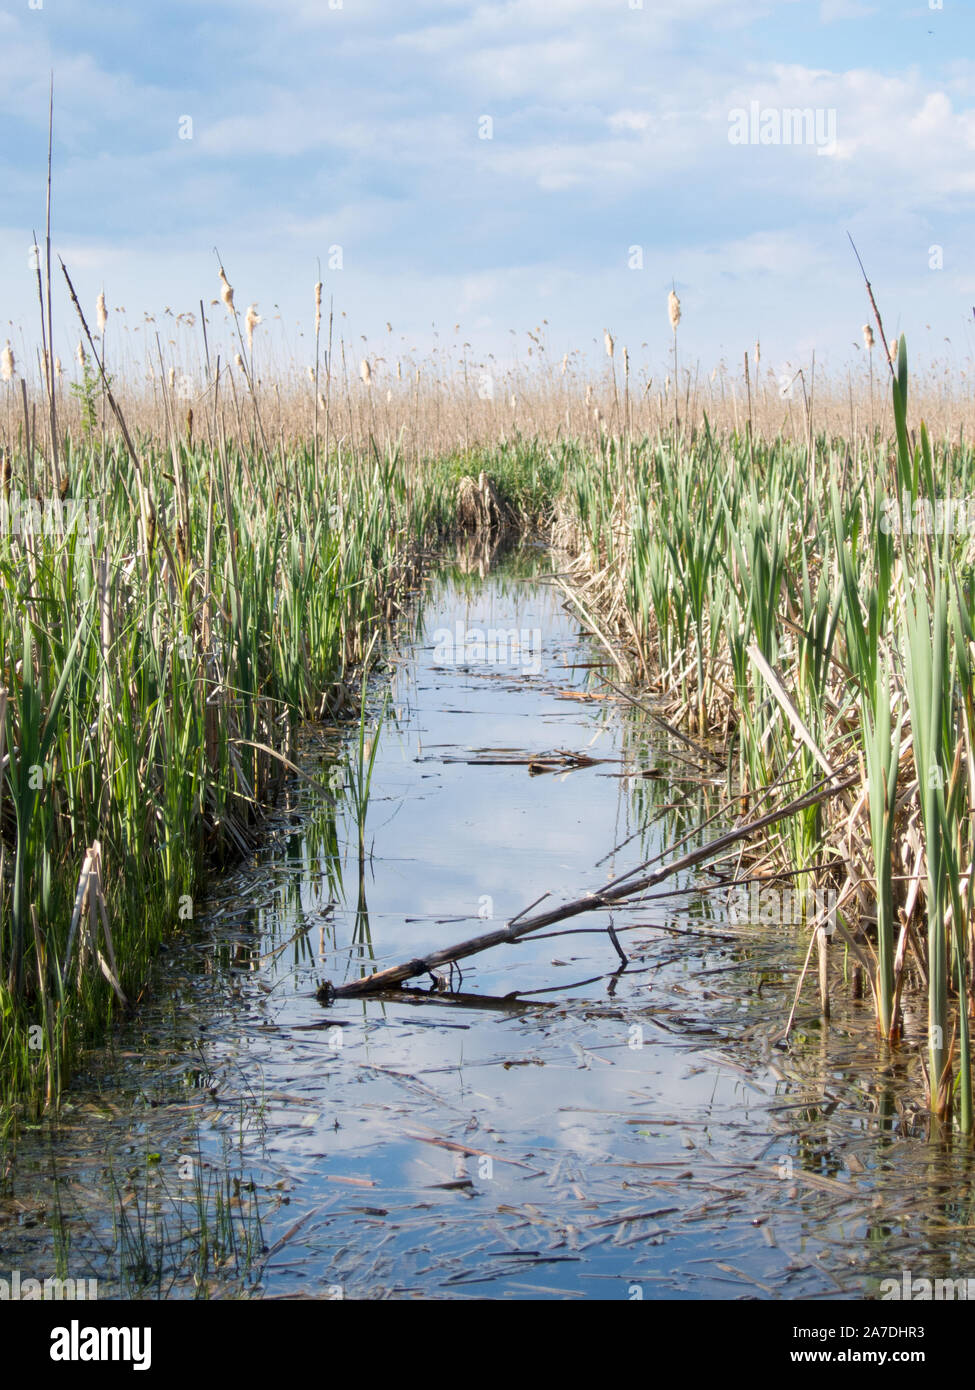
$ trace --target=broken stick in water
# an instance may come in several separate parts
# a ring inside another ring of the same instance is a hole
[[[454,963],[498,945],[509,944],[537,930],[580,914],[612,906],[637,895],[685,869],[693,868],[766,827],[830,798],[859,783],[858,775],[831,786],[827,785],[662,865],[642,878],[633,879],[633,870],[606,885],[603,889],[531,917],[524,916],[527,909],[498,929],[337,986],[326,981],[317,992],[318,999],[325,1004],[336,998],[379,992],[396,987],[406,980],[432,973],[437,967]]]

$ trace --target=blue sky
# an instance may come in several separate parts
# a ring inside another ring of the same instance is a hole
[[[681,357],[708,370],[761,340],[764,364],[861,361],[860,327],[869,315],[846,233],[857,239],[891,332],[905,329],[915,358],[941,357],[960,365],[975,348],[975,4],[945,0],[942,8],[885,0],[516,0],[481,5],[464,0],[218,0],[120,5],[71,0],[6,0],[0,9],[0,339],[36,344],[32,229],[43,230],[48,78],[54,68],[56,96],[54,239],[88,308],[103,285],[110,306],[124,305],[131,331],[147,312],[191,310],[217,296],[216,245],[242,307],[257,301],[265,350],[305,363],[318,256],[346,339],[377,355],[467,340],[478,354],[526,355],[529,331],[542,324],[552,358],[574,348],[601,353],[604,328],[654,372],[665,367],[670,340],[665,298],[673,280],[682,300]],[[755,104],[761,114],[808,108],[836,121],[834,144],[731,144],[730,113]],[[62,294],[57,345],[65,355],[78,337]],[[342,270],[326,269],[332,246],[342,247]],[[943,268],[931,269],[931,246],[942,247]],[[643,269],[630,269],[632,246],[641,247]],[[179,138],[182,117],[192,118],[192,139]]]

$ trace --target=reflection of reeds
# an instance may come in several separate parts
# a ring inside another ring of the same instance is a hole
[[[384,694],[381,710],[374,721],[370,722],[368,708],[368,680],[371,646],[364,659],[361,683],[359,718],[354,760],[345,783],[343,800],[355,825],[357,854],[357,899],[352,944],[356,949],[361,968],[365,972],[367,968],[366,962],[375,960],[370,929],[366,884],[367,862],[370,856],[366,844],[367,817],[373,774],[390,694],[388,689]]]
[[[359,857],[364,859],[366,823],[372,778],[379,746],[379,741],[389,699],[389,691],[385,693],[381,710],[375,721],[370,724],[368,713],[368,662],[372,649],[372,645],[365,655],[360,696],[360,706],[356,755],[346,789],[347,799],[354,817],[358,835]]]
[[[135,1181],[131,1175],[123,1184],[113,1177],[113,1214],[118,1247],[122,1296],[138,1298],[163,1298],[188,1289],[198,1298],[248,1290],[259,1278],[266,1249],[255,1184],[206,1159],[199,1147],[192,1158],[184,1154],[178,1161],[184,1169],[171,1188],[160,1154],[147,1154],[144,1172]],[[187,1180],[186,1164],[192,1171]]]

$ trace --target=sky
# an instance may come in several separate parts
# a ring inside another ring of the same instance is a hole
[[[857,241],[890,334],[904,330],[913,359],[963,366],[975,348],[975,4],[966,0],[510,0],[207,0],[100,4],[95,0],[2,0],[0,10],[0,334],[28,361],[40,338],[31,247],[44,222],[49,80],[55,83],[53,239],[89,312],[104,288],[113,334],[171,327],[171,315],[206,304],[215,338],[223,332],[217,251],[242,307],[257,302],[259,351],[304,365],[313,360],[311,328],[318,263],[344,339],[376,358],[469,342],[474,356],[538,361],[533,332],[553,359],[576,349],[598,361],[606,328],[636,364],[662,371],[672,344],[666,298],[673,285],[681,299],[681,361],[736,366],[759,339],[765,366],[781,372],[810,360],[839,371],[865,360],[861,329],[870,312],[848,234]],[[67,360],[79,335],[67,294],[57,286],[55,343]]]

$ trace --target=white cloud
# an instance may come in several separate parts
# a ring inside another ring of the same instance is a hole
[[[846,266],[845,227],[859,228],[903,268],[890,282],[911,294],[908,272],[936,240],[946,245],[946,263],[960,264],[975,185],[975,61],[953,57],[933,80],[919,64],[818,66],[802,61],[806,18],[796,0],[647,0],[639,11],[620,0],[417,1],[394,11],[389,0],[347,0],[340,11],[316,0],[217,0],[201,10],[177,0],[182,48],[142,53],[134,41],[100,43],[104,19],[79,0],[61,0],[58,17],[0,13],[0,110],[17,129],[0,156],[10,222],[27,224],[11,235],[9,311],[31,316],[33,287],[19,275],[30,224],[43,218],[42,175],[48,72],[57,69],[55,234],[68,240],[80,270],[121,281],[120,298],[192,304],[212,276],[211,246],[217,241],[249,299],[280,297],[333,242],[346,246],[346,270],[331,287],[367,327],[390,316],[423,331],[469,312],[508,330],[548,313],[576,343],[600,332],[604,308],[631,341],[666,339],[666,322],[654,297],[676,274],[686,288],[687,345],[731,341],[744,306],[765,295],[794,306],[804,334],[843,320],[836,265]],[[729,111],[754,101],[773,109],[808,107],[836,112],[837,145],[830,159],[802,147],[733,147],[728,141]],[[816,12],[824,23],[856,18],[870,8],[858,0],[825,0]],[[627,247],[642,244],[648,266],[644,278],[626,273]],[[185,110],[195,114],[195,139],[179,145],[175,121]],[[494,115],[494,140],[476,138],[481,114]],[[774,42],[756,23],[768,14],[778,20]],[[68,43],[60,27],[68,14],[81,42]],[[304,315],[305,287],[297,288],[293,313]],[[947,273],[935,292],[949,294]]]

